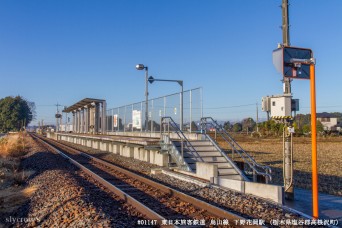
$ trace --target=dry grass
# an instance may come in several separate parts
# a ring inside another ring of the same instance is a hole
[[[37,186],[28,187],[26,188],[20,187],[16,186],[18,187],[12,187],[2,190],[0,190],[0,213],[5,213],[3,212],[9,213],[13,212],[25,202],[29,199],[30,196],[37,190]]]
[[[11,134],[0,140],[0,212],[11,212],[15,210],[27,200],[33,193],[36,189],[36,187],[32,187],[24,188],[23,185],[26,181],[34,172],[29,170],[20,170],[20,158],[25,155],[26,155],[29,149],[28,145],[30,140],[28,136],[23,133],[19,133],[17,134]]]
[[[342,138],[338,137],[333,138],[319,138],[317,143],[318,159],[319,185],[319,191],[340,196],[342,196],[342,173],[341,169],[342,165]],[[242,148],[254,157],[256,161],[270,166],[274,172],[273,175],[274,183],[282,185],[283,183],[282,173],[283,159],[283,155],[282,138],[264,139],[260,138],[258,139],[247,136],[237,136],[235,138]],[[311,138],[294,138],[294,182],[296,187],[311,189],[311,165]]]
[[[30,170],[19,170],[19,160],[17,159],[13,160],[8,158],[0,158],[0,189],[5,189],[12,186],[19,186],[24,184],[30,176],[34,174],[34,171]]]
[[[20,157],[26,154],[29,148],[27,146],[28,142],[28,135],[25,134],[27,133],[20,132],[22,133],[10,134],[5,137],[0,139],[0,157]]]

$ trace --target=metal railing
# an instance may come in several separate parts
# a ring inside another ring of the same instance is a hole
[[[205,117],[201,118],[201,128],[202,132],[206,135],[206,130],[209,126],[215,129],[215,134],[221,136],[221,138],[231,146],[232,150],[232,157],[234,154],[234,152],[236,152],[248,167],[244,166],[244,171],[245,173],[252,172],[253,176],[253,181],[256,182],[256,174],[261,175],[265,177],[267,183],[272,180],[271,172],[271,168],[269,166],[263,165],[260,164],[255,161],[253,157],[252,157],[232,138],[228,132],[211,117]],[[235,160],[234,159],[233,156],[231,159]],[[249,166],[250,170],[247,170]]]
[[[190,172],[192,170],[185,161],[184,158],[184,149],[185,149],[195,157],[195,158],[203,160],[198,154],[196,150],[188,139],[180,129],[176,122],[171,118],[173,117],[162,117],[161,119],[161,123],[162,129],[160,138],[163,140],[163,136],[167,135],[170,140],[170,136],[171,132],[176,134],[179,139],[180,139],[180,143],[181,149],[180,154],[174,154],[179,150],[174,151],[170,150],[172,156],[173,155],[176,160],[177,164],[178,162],[186,164]]]
[[[249,180],[248,178],[242,170],[235,164],[233,160],[228,157],[227,153],[225,153],[215,141],[216,140],[212,139],[209,135],[205,134],[205,136],[220,153],[229,163],[237,172],[245,181]]]
[[[185,162],[183,157],[181,153],[177,148],[175,144],[172,142],[168,136],[169,135],[162,135],[161,142],[160,141],[162,151],[167,151],[168,154],[170,154],[173,160],[177,165],[177,167],[183,170],[192,172],[193,171],[189,165]],[[169,163],[170,165],[170,160]]]

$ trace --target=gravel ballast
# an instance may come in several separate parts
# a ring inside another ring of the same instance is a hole
[[[300,215],[284,208],[279,205],[255,196],[240,193],[232,190],[213,187],[204,187],[163,174],[156,174],[158,175],[151,174],[151,169],[158,167],[158,166],[131,158],[123,157],[117,154],[102,151],[75,144],[68,143],[63,141],[63,143],[80,149],[94,156],[108,161],[119,166],[124,167],[133,171],[141,174],[166,185],[174,188],[180,191],[225,209],[241,216],[247,219],[260,219],[264,220],[269,224],[271,220],[296,220],[305,219]]]
[[[36,187],[36,190],[30,198],[14,213],[2,215],[2,222],[5,226],[28,227],[36,227],[36,226],[49,227],[132,227],[137,224],[137,220],[144,217],[133,208],[105,189],[74,166],[69,163],[59,155],[48,151],[40,145],[32,141],[31,150],[29,154],[22,160],[21,169],[26,169],[33,170],[34,174],[29,179],[27,185],[32,187]]]

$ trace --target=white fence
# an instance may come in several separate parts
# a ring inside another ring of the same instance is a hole
[[[139,131],[160,132],[160,125],[161,117],[169,116],[178,124],[180,125],[181,119],[181,93],[175,93],[169,95],[157,98],[151,99],[148,102],[148,116],[146,119],[145,108],[145,101],[140,102],[127,105],[107,110],[107,117],[106,121],[107,127],[107,132],[120,132]],[[203,115],[202,92],[202,88],[198,88],[194,89],[183,91],[183,131],[194,132],[199,129],[199,121]]]

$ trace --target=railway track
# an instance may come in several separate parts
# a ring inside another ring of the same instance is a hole
[[[209,226],[211,220],[220,221],[225,221],[224,227],[235,227],[235,221],[245,219],[237,215],[185,194],[166,186],[141,176],[137,174],[102,160],[53,140],[45,138],[32,134],[32,137],[47,147],[63,156],[86,173],[122,199],[137,209],[138,211],[146,216],[146,221],[141,221],[141,225],[172,225],[174,226],[181,225],[180,221],[198,221],[198,223],[193,225]],[[190,225],[188,223],[183,225]],[[249,225],[248,227],[254,227]]]

